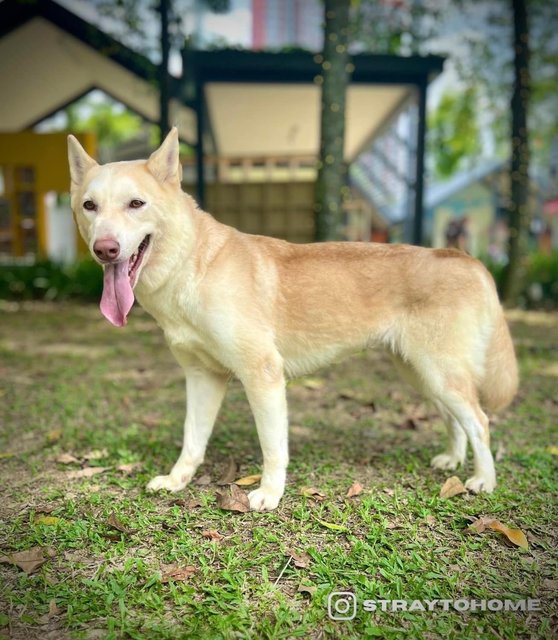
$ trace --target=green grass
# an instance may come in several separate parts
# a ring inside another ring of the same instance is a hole
[[[513,406],[494,423],[492,448],[499,453],[497,491],[492,495],[439,498],[440,486],[450,474],[429,469],[429,458],[444,446],[444,429],[438,417],[401,383],[382,354],[363,354],[318,374],[324,385],[314,390],[295,380],[289,387],[291,423],[291,463],[286,494],[276,512],[237,514],[216,508],[216,482],[232,455],[239,465],[239,477],[259,472],[261,459],[256,433],[243,391],[237,382],[232,384],[198,476],[209,474],[210,485],[192,485],[179,495],[147,494],[143,487],[152,476],[169,470],[178,455],[184,406],[183,379],[154,323],[136,308],[125,330],[110,328],[95,307],[26,303],[22,305],[3,303],[0,318],[0,554],[42,545],[49,560],[30,576],[11,564],[0,564],[0,637],[27,638],[401,638],[551,638],[556,629],[557,459],[548,447],[557,446],[558,316],[519,312],[510,316],[522,371],[521,393]],[[327,596],[334,591],[352,591],[360,601],[385,599],[540,598],[541,612],[366,612],[360,608],[354,620],[345,622],[328,619]],[[468,518],[489,514],[529,535],[530,550],[515,548],[494,531],[478,535],[467,532]],[[79,457],[98,449],[104,456],[89,463],[110,469],[90,478],[69,480],[67,472],[81,467],[54,461],[63,452]],[[165,565],[196,568],[185,581],[163,582]],[[300,495],[301,488],[312,486],[326,495],[322,502]],[[309,555],[304,567],[287,564],[290,551]],[[344,497],[354,480],[365,486],[360,497]],[[135,461],[142,466],[131,475],[122,474],[116,467]],[[173,504],[177,497],[200,502],[196,508]],[[216,529],[223,538],[214,542],[202,534]],[[346,531],[329,530],[320,521],[346,526]],[[113,514],[127,531],[121,532],[108,522]],[[414,416],[417,429],[402,428],[408,416]],[[471,472],[471,462],[457,473],[463,481]],[[46,515],[57,520],[43,525],[36,519]]]

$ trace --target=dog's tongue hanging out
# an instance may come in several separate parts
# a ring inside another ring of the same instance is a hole
[[[101,311],[106,318],[114,325],[120,327],[124,326],[127,321],[127,316],[134,302],[134,296],[128,273],[129,261],[112,264],[104,265],[104,279],[102,296],[100,306]]]

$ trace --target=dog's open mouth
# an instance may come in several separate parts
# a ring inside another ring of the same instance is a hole
[[[127,321],[127,316],[134,302],[134,295],[133,290],[151,240],[148,234],[142,241],[136,250],[128,260],[104,265],[104,274],[103,289],[100,307],[102,314],[113,324],[120,327],[125,325]]]
[[[137,275],[146,251],[149,245],[150,241],[150,237],[148,234],[142,241],[139,246],[136,252],[132,254],[128,261],[128,275],[132,289],[135,286]]]

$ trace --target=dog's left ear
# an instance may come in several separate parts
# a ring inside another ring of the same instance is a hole
[[[161,145],[156,151],[152,153],[147,163],[147,167],[152,174],[158,181],[180,184],[182,176],[182,168],[179,161],[179,150],[178,131],[176,127],[173,127]]]
[[[68,135],[68,157],[70,170],[71,180],[72,183],[78,186],[82,184],[85,174],[92,168],[98,165],[96,161],[88,155],[77,139],[72,135]]]

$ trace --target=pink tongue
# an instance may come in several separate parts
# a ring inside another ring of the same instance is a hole
[[[134,302],[134,296],[128,275],[129,261],[105,265],[104,270],[104,280],[102,296],[100,304],[101,313],[114,325],[120,327],[125,325],[127,316]]]

